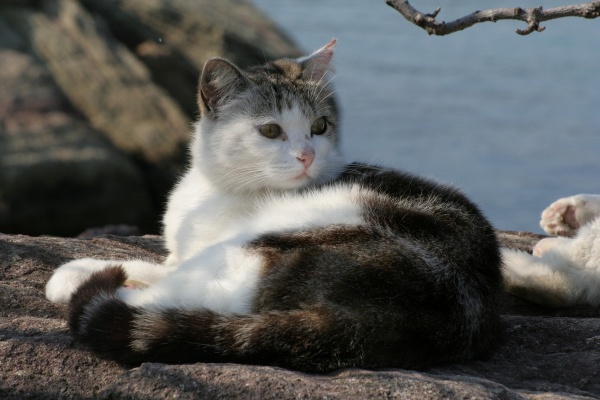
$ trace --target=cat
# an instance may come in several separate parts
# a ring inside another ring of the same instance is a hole
[[[504,273],[507,290],[516,295],[539,304],[556,307],[570,306],[579,304],[600,305],[600,195],[581,194],[556,200],[542,212],[540,225],[548,234],[574,237],[551,237],[540,240],[533,249],[533,254],[506,249],[502,250],[505,263]]]
[[[229,362],[274,365],[302,371],[323,372],[345,367],[391,367],[420,368],[437,363],[466,360],[487,354],[497,338],[499,324],[497,296],[501,288],[500,251],[494,230],[477,207],[455,188],[434,183],[406,173],[367,164],[345,162],[337,150],[338,120],[331,82],[335,39],[314,53],[298,59],[282,59],[244,70],[219,57],[206,62],[199,81],[198,102],[201,113],[190,147],[191,165],[171,194],[163,222],[168,257],[162,266],[135,259],[130,261],[79,259],[60,266],[46,285],[47,299],[70,304],[69,325],[74,337],[97,352],[127,365],[149,361],[170,363]]]

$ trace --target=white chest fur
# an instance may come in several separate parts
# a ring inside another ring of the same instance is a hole
[[[196,170],[190,170],[183,178],[171,195],[167,211],[164,218],[165,239],[167,247],[170,253],[167,264],[177,264],[213,245],[223,241],[237,231],[236,223],[253,209],[254,205],[250,198],[230,196],[225,196],[215,189],[211,183]]]

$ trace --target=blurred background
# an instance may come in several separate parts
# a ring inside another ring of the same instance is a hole
[[[337,38],[335,83],[342,112],[342,150],[348,159],[387,164],[456,185],[474,199],[499,229],[537,231],[540,211],[556,198],[577,193],[598,193],[600,134],[600,19],[566,18],[543,23],[547,30],[522,37],[513,32],[526,24],[512,21],[480,24],[445,37],[429,36],[381,1],[365,0],[219,0],[79,0],[4,0],[0,7],[0,232],[73,236],[90,227],[118,224],[136,225],[143,232],[158,232],[160,216],[168,191],[185,164],[185,147],[191,122],[196,116],[195,91],[199,72],[205,59],[220,54],[243,66],[282,56],[294,56],[320,48],[333,37]],[[415,0],[411,3],[424,13],[442,7],[438,20],[451,20],[479,9],[511,6],[551,8],[568,2],[519,0],[510,5],[486,0]]]

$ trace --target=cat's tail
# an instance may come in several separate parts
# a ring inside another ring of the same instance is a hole
[[[325,371],[348,366],[371,366],[393,364],[393,360],[385,357],[406,357],[408,367],[411,359],[418,360],[418,354],[409,346],[402,348],[397,343],[386,341],[385,335],[380,335],[371,324],[358,323],[351,316],[323,307],[310,307],[301,310],[273,311],[247,315],[224,315],[205,310],[161,309],[144,309],[127,305],[114,293],[125,283],[127,276],[121,267],[111,267],[93,274],[73,295],[70,305],[69,325],[74,336],[93,350],[107,357],[129,365],[145,362],[185,363],[196,362],[232,362],[276,365],[304,371]],[[369,354],[381,354],[377,360],[370,359]],[[422,359],[418,361],[429,362],[433,360]]]
[[[539,257],[525,252],[511,249],[502,248],[503,265],[503,277],[505,288],[511,294],[539,304],[554,307],[562,307],[582,303],[600,304],[600,291],[594,290],[594,286],[600,285],[599,277],[593,276],[592,271],[586,270],[583,266],[575,264],[567,257],[555,252],[548,252]]]

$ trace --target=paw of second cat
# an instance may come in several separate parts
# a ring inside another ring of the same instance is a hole
[[[560,246],[564,245],[573,239],[571,239],[560,237],[549,237],[540,240],[533,248],[532,253],[534,256],[541,257],[545,254],[556,249]]]
[[[564,236],[572,236],[579,227],[579,224],[575,218],[575,211],[574,206],[568,198],[564,198],[554,202],[543,211],[541,216],[540,225],[548,234]]]
[[[115,262],[85,258],[87,259],[78,259],[62,265],[56,270],[51,278],[46,285],[45,292],[47,300],[57,303],[68,303],[72,295],[83,282],[92,274],[110,265],[115,265]]]
[[[595,217],[597,213],[597,206],[594,201],[596,196],[584,195],[575,195],[557,200],[545,209],[541,215],[540,226],[549,234],[563,236],[573,236],[580,227]]]

